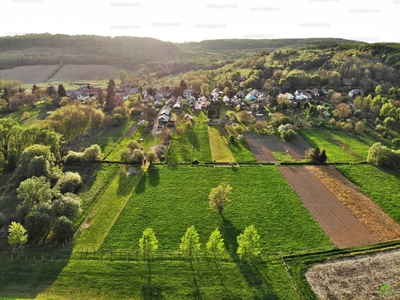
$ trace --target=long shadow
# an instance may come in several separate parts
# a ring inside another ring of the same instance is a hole
[[[263,262],[260,260],[255,261],[250,265],[245,262],[242,262],[236,252],[238,248],[237,237],[241,232],[233,225],[231,221],[227,219],[221,214],[222,220],[221,229],[221,233],[224,239],[226,248],[233,261],[237,266],[239,268],[240,272],[247,282],[249,286],[256,290],[253,299],[278,299],[273,287],[265,278],[263,274],[262,275],[257,266],[256,265]]]
[[[43,292],[55,282],[64,268],[67,264],[70,258],[71,250],[59,249],[43,250],[39,248],[29,248],[17,255],[14,253],[11,260],[11,254],[7,251],[1,251],[0,256],[0,298],[25,299],[35,299],[39,294]]]
[[[150,165],[150,166],[147,173],[148,173],[149,177],[149,184],[154,187],[158,185],[160,181],[159,169],[158,167],[154,165]]]
[[[194,282],[196,289],[195,293],[194,294],[194,299],[198,299],[201,300],[202,298],[200,292],[200,291],[196,278],[194,271],[193,264],[192,265],[192,260],[190,260],[190,264],[193,276]]]
[[[227,297],[227,299],[231,299],[229,295],[229,293],[226,286],[224,281],[222,277],[222,275],[220,271],[218,262],[215,258],[214,261],[214,262],[216,266],[217,271],[221,281],[222,286],[224,287],[225,293]]]
[[[136,187],[135,192],[138,194],[144,193],[146,189],[147,179],[147,172],[145,172],[142,176],[142,177]]]
[[[162,288],[156,285],[151,285],[147,284],[142,287],[142,291],[143,299],[162,299],[166,298],[162,295]]]

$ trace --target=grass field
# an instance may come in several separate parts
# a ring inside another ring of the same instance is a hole
[[[234,139],[236,140],[234,142],[229,144],[229,147],[231,151],[235,158],[235,161],[248,163],[249,162],[257,162],[257,161],[249,147],[245,139],[241,140]]]
[[[366,135],[361,135],[353,133],[349,133],[344,131],[334,130],[330,130],[329,133],[332,137],[350,149],[355,153],[360,156],[361,159],[366,160],[368,155],[369,149],[372,145],[378,141]]]
[[[216,128],[212,127],[208,127],[209,138],[213,161],[220,162],[231,162],[235,161],[235,159],[230,150],[229,145],[228,139],[224,136],[221,136],[219,132]]]
[[[328,159],[326,160],[330,163],[339,162],[352,162],[366,160],[361,157],[357,155],[354,155],[348,152],[344,146],[338,145],[338,143],[333,140],[331,136],[329,131],[325,129],[302,129],[300,132],[305,139],[309,142],[312,147],[319,147],[321,150],[325,148]]]
[[[360,187],[361,191],[373,200],[377,204],[391,217],[398,223],[400,223],[400,170],[388,170],[382,169],[369,165],[360,165],[354,166],[346,165],[336,166],[338,170],[358,186]]]
[[[178,167],[154,166],[144,173],[133,192],[133,179],[121,179],[121,174],[116,176],[93,210],[111,202],[113,209],[100,211],[92,218],[93,222],[79,238],[72,258],[60,272],[54,282],[49,282],[47,288],[42,287],[37,299],[204,299],[298,299],[280,258],[280,254],[334,249],[333,246],[277,169],[273,166],[238,168],[220,167],[217,172],[215,167]],[[199,231],[202,250],[211,232],[218,227],[222,233],[227,251],[217,264],[208,256],[200,255],[192,264],[177,255],[180,239],[191,224]],[[239,261],[235,252],[237,248],[236,236],[251,224],[255,224],[261,237],[262,257],[249,266]],[[164,252],[164,258],[157,257],[151,264],[151,290],[148,284],[149,270],[146,262],[134,258],[142,232],[147,226],[154,229],[159,242],[159,250]],[[209,208],[208,197],[210,189],[223,181],[232,185],[231,201],[226,207],[222,216]],[[107,235],[100,249],[115,249],[114,259],[99,260],[99,256],[86,256],[79,251],[84,248],[96,248],[105,235]],[[131,261],[119,257],[117,249],[124,251],[132,250]],[[109,224],[120,215],[109,232],[101,223]],[[128,198],[126,204],[119,214],[119,206]],[[118,194],[119,188],[126,192]],[[31,278],[27,284],[33,286]],[[96,218],[100,223],[93,224]]]
[[[203,111],[196,113],[195,112],[194,125],[191,130],[183,129],[184,132],[180,137],[174,133],[166,158],[168,163],[192,162],[196,160],[202,163],[212,161],[212,157],[209,139],[207,117]],[[176,126],[182,126],[184,125],[178,124]]]
[[[228,251],[237,251],[236,236],[248,225],[255,224],[262,236],[262,245],[264,250],[273,253],[299,251],[311,249],[332,247],[331,243],[316,223],[285,179],[275,167],[243,167],[239,168],[221,167],[217,169],[213,167],[167,167],[159,166],[153,168],[143,175],[136,189],[101,247],[117,249],[136,249],[143,230],[149,226],[153,228],[159,238],[160,250],[177,250],[181,237],[189,226],[194,225],[199,232],[201,241],[204,244],[213,230],[219,227],[224,234]],[[223,182],[228,182],[233,188],[231,202],[226,207],[222,217],[216,212],[210,209],[208,202],[208,197],[210,189]],[[136,225],[132,228],[132,221]]]

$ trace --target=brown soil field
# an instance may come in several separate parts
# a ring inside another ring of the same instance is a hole
[[[37,65],[35,66],[23,66],[17,67],[10,69],[4,70],[0,70],[0,79],[9,80],[17,80],[23,83],[29,84],[40,83],[45,81],[48,77],[59,65]]]
[[[276,136],[255,135],[254,133],[246,132],[244,135],[249,146],[251,150],[256,158],[258,162],[276,162],[277,160],[273,157],[272,152],[287,152],[296,160],[303,159],[306,151],[312,147],[301,135],[297,135],[296,140],[289,142],[283,142]]]
[[[55,76],[50,79],[51,82],[58,81],[88,80],[96,80],[116,78],[118,77],[118,69],[112,66],[106,65],[64,65]]]
[[[400,267],[400,250],[391,251],[357,256],[350,258],[340,259],[329,261],[315,265],[306,272],[306,277],[318,299],[357,299],[361,300],[370,299],[400,299]]]
[[[385,242],[400,239],[400,225],[391,218],[377,205],[360,191],[358,187],[356,186],[339,172],[334,166],[307,166],[307,169],[311,171],[324,185],[357,219],[361,223],[362,223],[373,236],[381,242]]]
[[[321,182],[310,170],[303,166],[285,166],[279,168],[281,172],[286,178],[305,205],[328,236],[337,247],[342,248],[361,246],[378,243],[380,240],[376,238],[368,231],[366,227],[357,220],[350,212]]]

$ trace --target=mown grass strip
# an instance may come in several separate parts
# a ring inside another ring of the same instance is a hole
[[[210,145],[212,153],[212,157],[213,161],[220,162],[234,162],[235,159],[232,153],[229,148],[229,143],[228,139],[224,136],[221,136],[216,128],[212,127],[209,126],[208,129]]]
[[[125,167],[121,167],[118,173],[114,178],[106,190],[99,199],[83,223],[78,233],[74,251],[80,251],[83,249],[98,249],[119,216],[125,205],[144,173],[142,169],[138,170],[136,174],[127,175]]]

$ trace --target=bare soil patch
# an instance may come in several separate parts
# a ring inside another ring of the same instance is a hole
[[[400,299],[400,270],[399,266],[400,262],[400,250],[384,252],[374,254],[362,255],[350,258],[334,260],[315,265],[307,271],[306,277],[318,299],[395,299]]]
[[[17,80],[23,83],[30,84],[38,83],[46,81],[48,77],[59,65],[36,65],[34,66],[22,66],[4,70],[0,70],[0,79],[7,80]]]
[[[328,236],[337,247],[342,248],[361,246],[380,242],[380,240],[373,236],[364,225],[359,222],[350,212],[321,182],[312,172],[303,166],[285,166],[280,168],[281,173],[283,174],[306,206]]]
[[[297,135],[296,140],[289,142],[283,142],[276,136],[266,136],[264,135],[260,136],[250,132],[246,132],[244,135],[249,146],[251,150],[256,158],[258,162],[275,162],[277,161],[272,154],[272,152],[287,152],[291,155],[293,159],[298,160],[303,159],[305,153],[311,146],[301,135]]]
[[[362,193],[357,186],[356,186],[339,172],[334,166],[307,166],[307,169],[311,171],[335,197],[356,217],[359,222],[363,224],[372,235],[381,242],[385,242],[400,239],[400,225],[391,218],[377,205],[369,198]]]
[[[63,81],[84,80],[96,80],[116,78],[118,77],[118,69],[112,66],[106,65],[64,65],[59,71],[59,72],[49,80],[53,82],[56,81]]]

